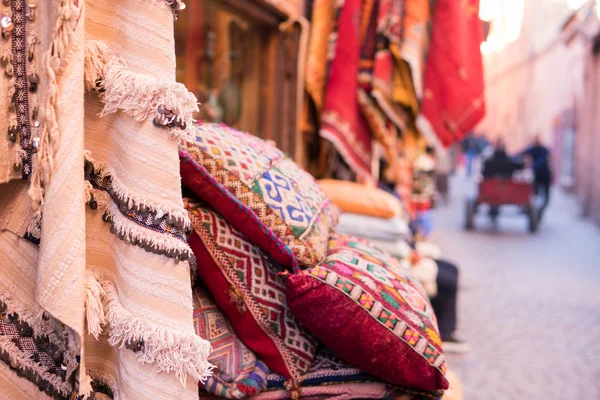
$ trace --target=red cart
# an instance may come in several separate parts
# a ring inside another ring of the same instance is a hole
[[[479,185],[478,195],[474,198],[468,199],[466,205],[466,214],[465,227],[468,231],[474,229],[474,218],[480,205],[486,204],[492,207],[499,207],[505,205],[512,205],[521,206],[528,219],[529,232],[534,233],[538,230],[539,214],[534,203],[534,188],[532,183],[516,181],[506,178],[490,177],[483,180]]]

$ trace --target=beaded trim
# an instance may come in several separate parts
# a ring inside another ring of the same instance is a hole
[[[192,283],[195,279],[197,268],[196,257],[187,245],[187,239],[192,227],[186,228],[186,220],[176,218],[160,210],[153,210],[148,207],[140,205],[121,197],[113,189],[111,175],[103,175],[98,172],[91,161],[85,160],[85,178],[96,189],[107,192],[115,203],[116,207],[107,207],[102,217],[103,222],[110,223],[110,232],[116,235],[127,244],[140,247],[151,253],[160,254],[173,259],[177,262],[182,261],[189,261]],[[128,230],[121,224],[115,224],[115,214],[154,232],[175,238],[186,245],[178,248],[167,248],[158,245],[150,238],[145,238]],[[98,207],[98,202],[92,195],[88,203],[89,208],[95,211]]]
[[[15,312],[9,312],[7,303],[0,300],[0,359],[4,362],[20,377],[27,379],[48,395],[60,399],[68,399],[70,387],[66,381],[67,368],[62,351],[54,344],[49,336],[44,334],[36,335],[33,328]]]
[[[28,77],[27,70],[27,61],[33,62],[34,58],[34,54],[33,47],[28,53],[27,20],[35,17],[35,2],[32,2],[33,7],[27,5],[25,0],[12,0],[11,5],[13,22],[12,39],[13,64],[15,79],[15,92],[11,100],[16,111],[17,125],[17,132],[20,133],[20,148],[25,151],[22,156],[21,162],[22,166],[22,179],[27,180],[31,174],[32,170],[32,160],[35,149],[35,142],[32,137],[32,124],[30,122],[30,96],[29,92],[35,93],[39,84],[39,76],[33,71]],[[37,117],[38,111],[36,106],[33,111],[35,119]],[[39,121],[36,120],[33,126],[35,128],[39,127]],[[35,40],[31,43],[35,46]]]
[[[92,162],[86,160],[85,165],[85,179],[89,181],[95,188],[108,192],[111,197],[119,207],[121,211],[127,218],[141,226],[152,230],[159,233],[167,234],[187,244],[187,235],[191,232],[191,228],[185,228],[186,221],[177,219],[161,210],[152,210],[147,207],[136,205],[130,206],[131,202],[119,197],[117,193],[113,190],[111,176],[103,176],[96,171]],[[92,199],[89,204],[90,208],[96,209],[97,206]]]

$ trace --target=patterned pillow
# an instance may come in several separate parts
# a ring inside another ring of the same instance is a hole
[[[449,386],[444,376],[446,366],[435,316],[430,303],[422,287],[396,259],[383,251],[372,246],[366,241],[346,236],[335,236],[330,240],[327,258],[316,267],[288,277],[286,292],[290,308],[302,324],[321,341],[347,362],[394,385],[429,390],[445,389]]]
[[[316,349],[314,339],[303,330],[289,310],[285,298],[285,284],[275,264],[243,235],[220,216],[208,208],[187,205],[193,228],[189,243],[198,260],[198,273],[213,295],[218,306],[228,318],[234,329],[243,342],[263,360],[271,370],[290,378],[296,378],[308,370],[313,360]]]
[[[329,232],[337,224],[338,211],[317,184],[313,177],[284,155],[280,150],[259,138],[222,125],[214,124],[200,124],[197,130],[196,143],[182,145],[179,152],[182,182],[198,197],[207,203],[280,264],[294,269],[299,265],[314,265],[325,257]]]
[[[219,309],[212,297],[203,286],[197,285],[193,290],[194,312],[194,321],[197,334],[211,342],[212,350],[209,360],[216,368],[204,384],[199,384],[202,391],[232,399],[241,399],[247,396],[256,394],[262,391],[266,385],[265,376],[269,370],[264,363],[256,358],[255,354],[246,347],[233,330],[227,319]]]
[[[290,400],[299,395],[303,398],[320,398],[353,399],[359,398],[364,399],[423,400],[439,399],[441,392],[427,392],[393,387],[372,376],[367,374],[337,358],[327,347],[321,346],[311,369],[298,380],[295,386],[291,385],[285,377],[272,373],[267,376],[267,389],[252,399],[259,400]]]

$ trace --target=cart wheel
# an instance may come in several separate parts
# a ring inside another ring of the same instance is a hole
[[[534,205],[530,205],[527,210],[527,212],[529,223],[529,232],[531,233],[535,233],[538,231],[539,223],[539,213],[538,213],[536,208]]]
[[[474,219],[476,211],[476,207],[475,202],[473,199],[468,199],[466,202],[465,226],[466,231],[467,230],[473,230],[474,228]]]

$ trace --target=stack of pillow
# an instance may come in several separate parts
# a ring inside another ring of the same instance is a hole
[[[367,239],[380,248],[389,252],[393,255],[403,258],[410,255],[411,249],[406,240],[410,235],[410,229],[401,202],[394,196],[380,189],[353,182],[334,180],[319,180],[319,185],[326,194],[342,212],[336,229],[336,233],[356,236]]]
[[[200,124],[197,130],[196,142],[180,146],[180,164],[184,191],[189,194],[185,204],[194,228],[189,241],[198,261],[198,285],[195,289],[197,333],[211,341],[213,348],[211,360],[216,367],[214,376],[202,385],[200,394],[234,398],[283,399],[312,398],[366,398],[437,399],[448,386],[445,361],[435,318],[427,295],[419,282],[399,260],[365,240],[334,233],[339,215],[338,208],[310,175],[270,144],[251,135],[218,124]],[[397,228],[389,235],[396,237]]]
[[[381,249],[400,259],[403,266],[411,270],[412,275],[419,280],[430,297],[435,296],[437,292],[436,278],[438,269],[433,259],[440,257],[432,250],[436,245],[429,243],[416,243],[416,250],[409,244],[412,240],[407,213],[404,212],[404,206],[397,197],[378,188],[366,186],[358,183],[334,180],[322,180],[318,183],[328,197],[338,206],[342,213],[339,219],[339,223],[335,229],[337,233],[351,235],[366,239],[372,244]]]

